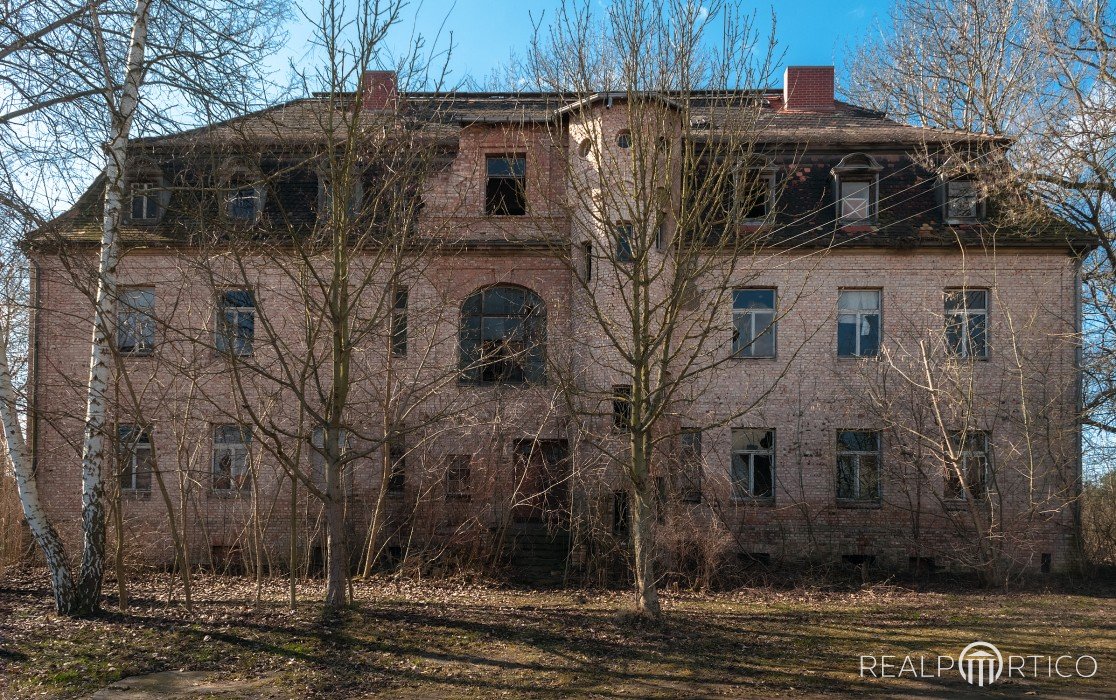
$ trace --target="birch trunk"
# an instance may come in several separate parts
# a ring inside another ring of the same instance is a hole
[[[62,541],[43,510],[37,489],[37,485],[27,451],[23,430],[18,420],[16,398],[7,358],[9,329],[4,329],[0,336],[0,421],[3,425],[8,457],[12,465],[24,517],[37,544],[43,552],[50,574],[57,613],[67,615],[73,614],[76,602],[74,582],[69,568]]]
[[[118,103],[108,94],[112,115],[110,136],[106,149],[104,214],[92,337],[82,462],[82,506],[83,554],[77,586],[76,614],[89,614],[99,610],[104,571],[106,511],[104,493],[105,433],[107,392],[110,378],[111,340],[117,293],[116,269],[119,257],[118,228],[123,207],[125,168],[131,125],[139,100],[139,90],[142,83],[148,16],[152,0],[137,0],[133,15],[133,25],[120,98]],[[107,59],[102,55],[106,78],[110,79]]]

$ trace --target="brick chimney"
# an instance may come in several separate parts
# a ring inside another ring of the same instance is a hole
[[[834,66],[791,66],[786,68],[784,76],[784,109],[788,111],[831,111],[835,110],[834,95]]]
[[[361,83],[363,98],[362,109],[369,110],[394,110],[397,106],[398,95],[397,84],[397,74],[393,71],[369,71],[363,73]]]

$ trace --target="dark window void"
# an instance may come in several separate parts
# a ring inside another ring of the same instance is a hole
[[[612,410],[612,416],[613,420],[612,424],[614,432],[629,432],[631,428],[632,418],[632,395],[631,386],[627,385],[618,385],[613,387]]]
[[[520,287],[498,286],[476,292],[465,301],[462,311],[459,366],[465,381],[477,383],[540,383],[545,381],[546,341],[546,310],[541,298],[532,291]]]
[[[486,189],[485,212],[490,215],[526,215],[526,159],[522,156],[491,156],[486,158]]]

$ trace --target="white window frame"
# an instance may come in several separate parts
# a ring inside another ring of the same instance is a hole
[[[839,218],[842,224],[866,224],[875,221],[876,201],[875,191],[876,187],[874,178],[870,178],[850,176],[840,178],[837,184],[839,189],[838,196]],[[864,202],[865,216],[852,215],[849,203],[853,201],[859,201],[859,197],[855,199],[845,193],[845,187],[854,185],[862,185],[866,196]]]
[[[860,358],[867,358],[878,357],[883,343],[882,290],[877,288],[840,288],[838,292],[838,313],[837,317],[838,331],[838,339],[837,348],[839,357]],[[855,316],[858,331],[855,336],[855,352],[851,355],[840,355],[840,334],[841,316],[851,316]],[[842,307],[842,297],[846,292],[853,293],[871,292],[876,294],[877,302],[875,310],[863,309],[854,309]],[[877,347],[875,353],[867,354],[863,351],[861,343],[864,334],[859,332],[868,316],[877,316]]]
[[[946,347],[950,354],[963,359],[989,359],[989,327],[991,292],[986,288],[945,288],[943,295],[943,311],[945,319]],[[972,337],[969,331],[971,318],[983,316],[984,320],[984,331],[982,352],[974,355],[971,347]],[[960,324],[961,331],[960,336],[961,345],[959,348],[952,345],[949,338],[949,330],[951,325]],[[969,293],[981,293],[984,297],[984,306],[979,308],[969,307],[968,298]],[[961,306],[956,309],[948,309],[946,305],[951,294],[959,294],[961,299]]]
[[[215,346],[218,352],[233,354],[237,356],[246,357],[253,355],[254,350],[256,310],[255,297],[254,291],[249,288],[221,289],[218,297],[217,320],[215,340]],[[250,295],[252,302],[251,306],[240,305],[236,306],[225,305],[226,294],[239,292]],[[250,337],[242,337],[239,332],[243,317],[252,318],[252,333]],[[233,320],[228,319],[231,312]]]
[[[837,431],[836,450],[836,494],[838,502],[851,503],[880,503],[882,496],[882,442],[880,432],[876,430],[854,429],[841,429]],[[864,433],[873,435],[875,442],[875,450],[852,450],[843,446],[841,440],[841,433]],[[863,457],[873,457],[876,465],[875,494],[867,496],[861,492],[862,481],[861,477]],[[855,466],[855,472],[852,480],[855,490],[855,495],[841,495],[841,457],[853,458]]]
[[[739,431],[752,431],[770,433],[771,448],[748,449],[744,448],[738,449],[733,444],[732,453],[732,458],[734,462],[739,458],[744,464],[747,477],[747,485],[735,478],[734,470],[730,468],[730,479],[733,499],[739,501],[758,501],[765,502],[774,500],[776,488],[776,430],[772,428],[736,428],[732,430],[733,435]],[[755,460],[756,456],[765,456],[769,459],[771,491],[770,495],[756,495],[755,475],[756,469]],[[746,486],[746,491],[741,493],[741,486]],[[732,439],[735,444],[735,434]]]
[[[130,185],[129,210],[129,219],[134,222],[155,222],[160,218],[162,189],[158,182],[135,182]],[[141,198],[143,202],[141,209],[142,214],[139,218],[134,215],[136,210],[135,203],[137,198]]]
[[[154,452],[151,426],[145,426],[133,424],[120,424],[117,429],[117,434],[119,443],[119,454],[122,464],[130,476],[130,485],[125,487],[118,475],[118,482],[123,493],[134,494],[146,494],[151,492],[151,479],[154,473]],[[146,463],[147,483],[144,487],[139,484],[139,475],[144,453],[147,459]],[[123,434],[128,431],[127,437]],[[138,433],[138,437],[133,437]]]
[[[153,352],[156,339],[156,328],[154,315],[155,291],[154,287],[129,287],[121,289],[117,313],[116,348],[122,354],[128,356],[140,356],[149,355]],[[133,302],[134,298],[140,295],[150,295],[150,304],[141,307]],[[135,341],[130,347],[125,344],[126,338]]]
[[[213,425],[212,435],[213,443],[213,459],[211,467],[211,489],[216,492],[233,493],[251,489],[251,434],[246,426],[234,424]],[[218,467],[226,457],[230,466],[228,471],[229,487],[221,487],[217,485],[218,478],[224,478],[223,468],[219,471]],[[241,439],[234,441],[224,439],[223,432],[231,432],[231,428],[237,430]]]
[[[778,295],[777,288],[771,287],[755,287],[734,289],[733,324],[734,333],[732,352],[734,357],[750,359],[771,359],[777,357],[777,317]],[[757,322],[757,313],[766,313],[769,309],[745,308],[736,308],[735,303],[735,291],[766,291],[772,293],[772,304],[770,309],[771,321],[766,327],[759,329]],[[756,354],[757,342],[760,336],[766,334],[771,334],[771,354]],[[746,316],[748,320],[751,342],[746,345],[742,345],[741,335],[736,331],[739,327],[739,319]]]
[[[945,495],[948,500],[961,502],[968,501],[971,495],[978,501],[991,492],[992,476],[991,432],[982,430],[968,430],[950,433],[950,438],[953,448],[958,455],[957,465],[946,465],[949,470],[946,479],[946,491]],[[973,472],[970,466],[974,459],[981,463],[979,472],[980,482],[975,485],[969,477]],[[970,438],[979,436],[983,449],[971,449]],[[973,486],[979,486],[979,493],[973,493]],[[953,469],[960,469],[960,474],[954,472]],[[960,476],[965,478],[965,483],[961,482]]]

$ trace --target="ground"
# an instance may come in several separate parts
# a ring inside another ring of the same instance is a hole
[[[893,697],[947,698],[977,692],[953,670],[938,678],[860,678],[861,655],[925,656],[931,666],[938,655],[958,655],[964,646],[979,639],[994,643],[1005,654],[1096,658],[1098,669],[1091,679],[1048,677],[1044,659],[1037,679],[1001,678],[983,696],[1106,697],[1116,696],[1116,588],[1099,584],[1080,591],[989,592],[957,588],[919,591],[886,583],[842,591],[818,588],[748,589],[716,594],[665,593],[663,624],[647,625],[629,615],[630,596],[622,591],[531,591],[461,583],[369,582],[355,585],[356,603],[335,618],[322,617],[318,583],[301,585],[299,610],[290,613],[283,580],[264,581],[259,604],[254,581],[207,576],[196,581],[196,613],[166,603],[169,579],[154,574],[132,584],[133,604],[124,612],[110,605],[102,616],[83,621],[55,617],[41,571],[0,582],[0,697],[93,697],[110,700],[161,698],[364,698],[753,697],[884,694]]]

